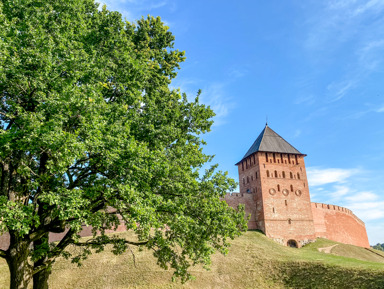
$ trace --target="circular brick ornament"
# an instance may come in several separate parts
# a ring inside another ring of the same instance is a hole
[[[297,196],[301,196],[302,194],[301,190],[296,190],[295,193]]]
[[[286,196],[290,193],[289,192],[287,189],[283,189],[282,192],[283,195]]]
[[[272,187],[269,191],[270,195],[275,195],[276,194],[276,190],[273,188]]]

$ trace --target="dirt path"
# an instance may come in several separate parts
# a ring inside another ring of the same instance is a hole
[[[327,247],[321,248],[318,248],[319,253],[320,252],[329,253],[331,253],[331,250],[335,247],[339,245],[337,244]]]

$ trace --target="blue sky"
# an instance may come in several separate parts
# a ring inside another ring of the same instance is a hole
[[[268,125],[299,150],[307,155],[306,164],[312,201],[335,204],[349,208],[365,222],[371,244],[384,243],[384,47],[384,0],[284,1],[243,1],[109,0],[104,2],[110,10],[120,11],[127,20],[132,21],[146,15],[160,16],[176,37],[175,48],[186,51],[187,59],[173,84],[193,98],[199,88],[203,90],[201,101],[211,106],[217,114],[212,131],[203,138],[208,142],[205,153],[216,155],[215,161],[234,178],[238,181],[237,168],[233,165],[241,159],[263,128],[268,115]]]

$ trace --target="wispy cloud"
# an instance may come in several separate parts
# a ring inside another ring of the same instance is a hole
[[[180,91],[186,93],[191,102],[196,96],[198,89],[201,88],[202,92],[200,96],[200,103],[204,104],[211,107],[215,114],[214,121],[214,126],[218,126],[226,123],[227,117],[232,109],[236,106],[233,100],[227,93],[226,84],[222,83],[212,83],[201,86],[201,81],[197,80],[189,79],[181,78],[183,79],[178,79],[172,82],[171,88],[175,89],[180,88]]]
[[[317,11],[311,10],[311,18],[307,18],[307,35],[304,46],[311,59],[317,66],[318,71],[333,69],[327,73],[333,76],[331,81],[325,85],[325,89],[328,94],[327,100],[331,102],[339,101],[361,86],[367,77],[381,67],[381,65],[384,61],[384,19],[383,15],[384,7],[384,1],[380,0],[361,1],[353,0],[328,0],[330,1],[316,2]],[[313,9],[311,4],[307,9]]]
[[[234,106],[234,102],[227,96],[224,84],[219,83],[215,83],[207,86],[208,87],[203,88],[201,98],[202,103],[204,103],[208,105],[212,108],[216,115],[214,118],[214,125],[218,126],[226,123],[226,118],[229,112]]]
[[[171,12],[176,11],[176,3],[172,0],[113,0],[99,0],[100,6],[101,8],[105,4],[109,10],[119,11],[127,20],[132,21],[139,19],[144,16],[155,13],[155,10],[163,7],[167,6]]]
[[[347,179],[356,174],[359,173],[359,169],[352,169],[330,168],[325,169],[314,167],[307,168],[308,181],[310,186],[322,186],[327,184],[336,183],[345,183]]]
[[[374,201],[378,199],[379,197],[379,196],[371,192],[367,191],[368,192],[360,192],[357,194],[346,197],[346,200],[352,202],[359,202]]]
[[[327,195],[329,196],[331,200],[338,200],[347,195],[351,191],[348,185],[334,185],[330,193]]]
[[[344,81],[338,82],[334,82],[330,83],[327,87],[328,92],[329,92],[331,97],[330,100],[332,102],[339,100],[345,96],[350,90],[356,86],[356,79],[350,79]]]
[[[296,138],[300,136],[302,132],[300,129],[297,129],[297,131],[296,129],[293,137]]]
[[[365,201],[367,202],[355,201],[357,202],[352,202],[346,203],[346,205],[345,206],[353,211],[355,215],[356,215],[360,218],[365,221],[381,219],[384,218],[384,210],[382,209],[384,205],[384,201]]]
[[[377,109],[376,108],[376,112],[380,113],[384,112],[384,106],[381,107]]]
[[[358,217],[365,221],[384,219],[384,199],[381,193],[370,191],[360,191],[358,183],[362,180],[355,177],[366,173],[364,170],[354,168],[350,169],[334,168],[313,168],[309,167],[307,170],[308,174],[308,178],[312,199],[327,203],[340,205],[352,210]]]

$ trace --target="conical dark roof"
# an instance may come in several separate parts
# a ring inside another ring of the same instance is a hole
[[[265,128],[263,130],[257,138],[253,144],[244,156],[236,165],[238,164],[246,158],[254,153],[259,152],[273,152],[280,153],[295,154],[304,155],[300,152],[290,144],[274,131],[266,124]]]

